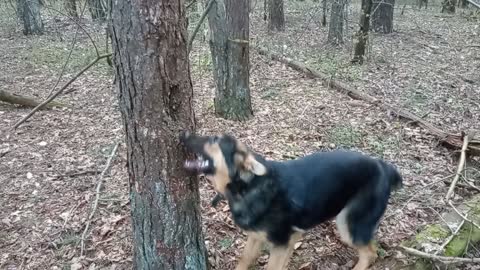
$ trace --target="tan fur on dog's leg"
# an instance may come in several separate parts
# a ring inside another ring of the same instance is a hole
[[[359,258],[358,262],[353,269],[354,270],[367,270],[370,265],[375,262],[376,258],[378,257],[375,246],[371,243],[369,245],[361,247],[357,247],[357,249],[359,253]]]
[[[284,247],[273,247],[270,252],[270,256],[269,261],[267,266],[267,270],[282,270],[287,269],[288,264],[291,257],[293,253],[295,243],[301,239],[302,235],[301,233],[297,232],[291,235],[288,246]]]
[[[262,241],[256,237],[252,236],[248,236],[246,244],[241,258],[236,268],[236,270],[248,270],[248,268],[252,263],[258,256],[260,254],[261,246],[263,242],[264,241]]]

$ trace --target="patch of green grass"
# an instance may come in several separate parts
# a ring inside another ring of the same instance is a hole
[[[231,238],[226,237],[224,238],[219,241],[219,245],[222,250],[224,250],[230,248],[233,244],[233,239]]]
[[[59,248],[63,246],[75,246],[79,244],[80,242],[80,236],[76,234],[73,232],[65,232],[67,233],[63,234],[61,239],[56,242],[57,247]]]
[[[44,44],[34,44],[30,50],[25,50],[25,60],[35,67],[38,68],[46,68],[54,70],[61,69],[67,60],[70,53],[70,47],[65,44],[54,42],[56,43]],[[94,48],[88,47],[76,46],[72,53],[66,68],[66,72],[69,73],[76,72],[96,58],[96,54]]]
[[[369,147],[371,152],[372,152],[380,157],[384,157],[386,151],[390,149],[391,150],[393,150],[393,152],[397,152],[399,147],[399,143],[397,139],[390,137],[386,138],[381,136],[373,135],[374,136],[369,136],[365,139]]]
[[[330,143],[334,143],[337,147],[341,147],[350,148],[357,146],[361,143],[363,137],[361,133],[354,127],[349,124],[341,124],[343,125],[338,125],[334,127],[327,132],[327,139]]]
[[[360,79],[362,72],[362,67],[358,65],[352,65],[349,63],[349,59],[344,56],[331,55],[327,54],[328,55],[319,56],[306,61],[307,66],[310,66],[324,73],[333,77],[337,77],[351,81],[355,81]]]

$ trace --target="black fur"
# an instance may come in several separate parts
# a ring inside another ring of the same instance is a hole
[[[218,142],[228,166],[231,181],[227,186],[225,196],[229,203],[233,219],[238,226],[247,231],[259,231],[266,232],[269,241],[276,245],[286,245],[295,229],[307,230],[338,215],[343,209],[348,208],[346,222],[354,245],[366,245],[373,239],[373,235],[386,208],[391,191],[402,186],[402,179],[399,173],[392,165],[380,160],[371,158],[359,153],[347,151],[319,152],[294,160],[278,162],[266,160],[260,156],[255,154],[255,158],[267,168],[267,173],[260,176],[243,172],[234,163],[234,156],[237,151],[235,141],[232,137],[224,136]]]

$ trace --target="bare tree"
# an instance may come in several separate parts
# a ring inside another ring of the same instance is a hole
[[[179,135],[181,130],[193,130],[195,125],[192,103],[193,93],[188,60],[187,45],[187,24],[183,0],[138,0],[136,1],[112,1],[112,27],[111,32],[120,108],[126,134],[127,155],[134,247],[134,269],[178,269],[203,270],[207,269],[206,251],[201,231],[201,221],[199,203],[198,182],[186,173],[182,166],[187,154],[179,145]]]
[[[345,9],[347,0],[333,0],[332,3],[331,13],[330,20],[328,36],[328,42],[332,44],[343,44],[343,35],[345,16]]]
[[[104,21],[106,18],[106,5],[104,2],[104,0],[86,0],[88,1],[89,9],[92,19],[95,20]]]
[[[380,32],[385,34],[392,33],[393,29],[393,20],[395,0],[374,0],[372,8],[372,27],[374,32]]]
[[[362,5],[360,17],[359,29],[356,35],[355,47],[354,50],[354,56],[352,60],[352,63],[362,64],[365,56],[366,46],[368,39],[368,35],[370,27],[370,17],[372,9],[372,0],[362,0]]]
[[[215,109],[216,114],[227,119],[244,120],[252,116],[252,111],[249,84],[249,24],[248,1],[230,0],[216,0],[213,4],[208,16],[210,31],[210,47],[213,60],[214,72],[214,79],[216,84]]]
[[[456,0],[444,0],[442,3],[442,7],[441,12],[444,13],[444,12],[453,14],[454,12],[455,14],[456,6]]]
[[[76,0],[64,0],[64,7],[67,12],[68,15],[74,18],[77,18],[78,16]]]
[[[327,15],[326,17],[327,11],[327,0],[322,0],[322,20],[321,22],[322,26],[326,26],[327,22]]]
[[[284,1],[282,0],[267,0],[269,1],[268,6],[268,28],[271,30],[284,31],[285,29],[285,24],[284,5]]]
[[[17,0],[17,8],[18,14],[23,23],[23,33],[26,35],[42,35],[44,30],[43,22],[41,16],[41,12],[40,8],[41,4],[39,0]]]
[[[428,5],[428,0],[417,0],[419,10],[420,9],[421,9],[424,4],[425,8],[426,10]]]

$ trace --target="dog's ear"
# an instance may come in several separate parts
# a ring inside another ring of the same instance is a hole
[[[261,176],[266,174],[267,173],[267,169],[266,168],[263,164],[256,160],[254,156],[252,154],[248,154],[244,162],[244,165],[245,169],[249,171],[258,176]]]

